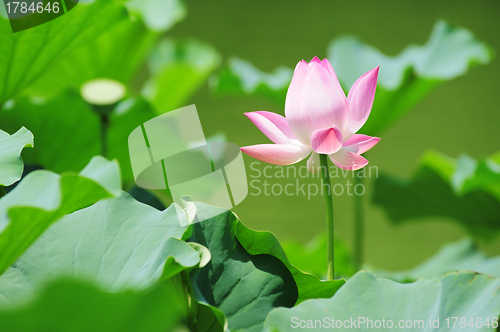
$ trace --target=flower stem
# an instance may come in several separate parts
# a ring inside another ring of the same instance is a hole
[[[354,258],[355,270],[356,272],[360,270],[362,266],[363,262],[364,238],[364,213],[363,196],[354,194],[354,203],[355,225],[354,252]],[[363,185],[363,178],[358,177],[356,172],[354,173],[355,181],[355,187],[359,184]]]
[[[324,154],[320,154],[320,160],[321,170],[323,177],[323,193],[325,197],[326,201],[326,212],[327,234],[327,280],[334,280],[334,216],[331,185],[329,174],[328,160],[328,156]]]

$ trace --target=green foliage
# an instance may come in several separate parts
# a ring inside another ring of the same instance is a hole
[[[56,172],[73,171],[80,169],[95,155],[100,153],[101,149],[99,118],[85,102],[76,93],[68,91],[47,100],[41,101],[25,98],[19,99],[4,108],[0,114],[0,120],[5,129],[10,130],[24,124],[32,130],[36,138],[37,148],[23,154],[25,163],[41,165],[45,168]],[[110,116],[107,134],[108,157],[117,159],[120,164],[124,181],[129,181],[133,179],[129,156],[127,139],[131,131],[154,116],[153,112],[149,104],[142,98],[132,98],[120,103]],[[71,105],[71,112],[68,112],[68,105]]]
[[[192,277],[196,286],[198,300],[202,303],[206,302],[217,307],[227,315],[230,329],[255,330],[260,330],[262,322],[269,311],[276,306],[292,306],[296,303],[312,298],[330,298],[344,284],[345,280],[321,281],[315,276],[301,271],[292,265],[288,260],[276,237],[268,232],[251,230],[243,225],[231,211],[220,210],[220,215],[193,225],[193,240],[205,246],[211,251],[212,261]],[[197,214],[198,218],[213,212],[214,208],[197,202]],[[218,330],[223,326],[222,320],[213,319]],[[203,308],[207,310],[215,308]]]
[[[250,229],[245,226],[238,220],[236,224],[236,236],[238,240],[248,252],[254,255],[265,254],[269,254],[281,260],[288,268],[292,274],[297,285],[299,296],[297,302],[301,302],[308,299],[315,298],[328,298],[334,295],[337,290],[346,282],[342,279],[329,281],[322,281],[317,276],[300,270],[290,263],[285,252],[276,238],[272,233],[264,231],[255,231]],[[326,259],[321,262],[321,265],[325,265]],[[326,254],[326,249],[324,253]]]
[[[435,26],[427,43],[423,46],[410,45],[398,55],[393,57],[384,54],[375,48],[365,44],[355,37],[346,36],[335,40],[328,47],[328,57],[345,91],[349,89],[359,76],[380,65],[379,77],[375,99],[370,117],[362,129],[363,133],[376,136],[392,125],[412,108],[435,87],[441,83],[466,73],[472,65],[489,63],[493,53],[489,46],[475,38],[473,34],[466,29],[452,25],[440,20]],[[229,63],[213,81],[212,88],[216,93],[223,94],[253,95],[267,98],[283,107],[288,86],[292,76],[292,70],[281,67],[270,74],[262,72],[248,62],[238,59],[232,59]]]
[[[0,304],[5,308],[0,314],[9,325],[22,318],[28,321],[20,324],[19,331],[36,331],[37,327],[54,325],[54,331],[79,331],[80,324],[71,324],[85,317],[99,318],[105,324],[99,327],[109,330],[120,328],[124,331],[171,330],[183,320],[192,331],[226,331],[228,326],[232,330],[254,331],[267,330],[289,330],[292,317],[306,317],[313,320],[328,317],[343,320],[352,317],[369,317],[373,320],[385,318],[397,322],[401,319],[423,319],[428,325],[428,317],[443,319],[454,316],[492,321],[500,312],[500,296],[495,292],[500,286],[500,279],[469,273],[448,274],[439,281],[420,280],[410,285],[403,285],[362,272],[356,275],[337,291],[344,281],[322,282],[314,276],[304,273],[290,264],[276,238],[270,232],[258,232],[248,229],[229,211],[197,203],[197,218],[217,212],[222,214],[187,228],[180,226],[179,218],[187,218],[175,204],[162,212],[138,202],[122,191],[121,197],[101,201],[92,206],[65,216],[41,235],[36,241],[0,278]],[[472,262],[482,272],[493,272],[497,260],[490,260],[475,254],[468,243],[456,247],[426,267],[414,270],[413,274],[436,273],[439,269],[470,268]],[[87,168],[109,179],[109,163],[100,158],[101,163]],[[58,323],[48,309],[63,312],[66,307],[74,309]],[[0,200],[1,204],[29,181],[29,177],[47,171],[37,171],[24,178],[16,189]],[[59,277],[90,282],[93,287],[64,282],[53,283]],[[124,327],[119,316],[126,313],[135,320]],[[94,319],[81,323],[91,329]],[[183,242],[189,235],[196,243]],[[192,283],[185,277],[190,270]],[[30,307],[20,308],[26,302],[31,302]],[[286,308],[307,299],[292,309]],[[154,304],[156,309],[143,310]]]
[[[118,21],[126,17],[127,11],[123,6],[114,1],[96,1],[90,4],[80,4],[68,13],[56,19],[42,25],[20,32],[12,33],[8,20],[0,15],[0,105],[20,91],[35,80],[57,60],[72,49],[94,38]]]
[[[2,321],[2,329],[12,332],[37,332],[41,331],[62,332],[121,332],[125,331],[144,332],[158,332],[173,331],[182,321],[183,313],[180,309],[183,303],[173,288],[163,285],[157,285],[141,292],[123,292],[115,294],[104,292],[95,287],[73,281],[58,281],[43,290],[36,302],[27,307],[0,312],[0,321]]]
[[[131,21],[128,17],[124,17],[96,38],[73,50],[65,56],[60,58],[50,69],[25,91],[26,95],[45,97],[55,95],[68,88],[79,90],[82,84],[93,79],[107,77],[128,84],[135,77],[147,54],[159,35],[146,29],[140,20]]]
[[[195,316],[194,323],[190,327],[192,332],[224,332],[228,331],[228,323],[224,313],[215,307],[209,305],[205,303],[201,302],[194,301],[195,307]]]
[[[416,280],[419,278],[440,278],[444,273],[455,271],[472,271],[500,278],[500,257],[489,257],[479,251],[476,245],[469,239],[464,239],[457,242],[444,245],[439,252],[421,264],[410,270],[394,272],[387,272],[377,271],[377,275],[387,277],[396,280],[406,281],[411,280]]]
[[[496,235],[500,229],[500,163],[498,163],[498,156],[477,161],[467,156],[461,156],[457,161],[436,152],[428,152],[424,156],[416,173],[409,181],[400,180],[383,173],[375,182],[373,202],[382,206],[393,222],[399,223],[414,219],[437,216],[451,218],[457,221],[473,235],[481,238],[490,239]]]
[[[221,210],[221,214],[193,225],[193,234],[191,239],[207,247],[213,256],[210,263],[199,271],[193,278],[196,286],[199,290],[199,298],[220,309],[227,317],[230,329],[244,331],[260,331],[264,320],[269,311],[278,306],[292,307],[298,299],[298,293],[297,286],[287,266],[277,258],[268,254],[253,255],[246,251],[235,236],[237,221],[236,217],[229,211]],[[213,208],[203,204],[196,204],[196,214],[200,219]]]
[[[12,135],[10,135],[4,131],[0,130],[0,186],[8,186],[19,180],[21,178],[24,168],[23,161],[20,156],[22,150],[26,147],[33,147],[33,135],[30,131],[23,127]]]
[[[102,151],[101,147],[100,120],[74,91],[79,89],[82,83],[95,78],[112,78],[127,84],[129,94],[133,94],[132,80],[137,74],[161,33],[185,17],[185,6],[180,0],[152,1],[110,1],[107,6],[98,1],[91,5],[80,5],[64,16],[27,32],[12,34],[7,19],[0,20],[10,32],[0,35],[1,54],[7,54],[7,41],[2,42],[1,38],[12,38],[12,58],[8,68],[3,73],[0,65],[0,82],[21,81],[13,91],[6,92],[3,99],[0,84],[0,108],[4,101],[23,90],[23,97],[5,104],[0,112],[0,120],[4,129],[12,132],[22,126],[32,127],[39,148],[24,156],[27,164],[35,164],[56,172],[79,170],[95,155]],[[133,180],[127,145],[127,138],[131,131],[157,114],[153,109],[170,110],[180,106],[207,78],[219,61],[218,53],[208,45],[195,41],[165,41],[156,45],[148,60],[152,76],[147,81],[144,93],[154,104],[150,104],[138,96],[124,102],[112,113],[107,134],[107,157],[117,159],[121,165],[123,179],[126,183]],[[29,52],[19,46],[31,42],[34,36],[40,36],[40,31],[47,31],[52,38],[37,55],[36,62],[26,58],[25,54],[36,54],[36,47],[32,47]],[[77,38],[72,29],[73,23],[85,26]],[[27,79],[11,75],[17,72],[32,76]],[[69,36],[55,34],[56,30],[74,34]],[[93,23],[94,16],[108,23]],[[80,23],[89,16],[92,11],[92,19],[85,24]],[[48,49],[52,58],[45,59],[44,54]],[[52,22],[60,22],[66,24],[64,29]],[[38,70],[33,64],[40,65],[46,61],[45,65]],[[76,39],[70,43],[66,41],[66,37]],[[31,67],[22,67],[23,63],[30,63]],[[87,24],[94,24],[94,28],[88,29]],[[64,18],[72,17],[71,24]],[[160,6],[167,12],[159,12]],[[60,47],[62,52],[54,52]],[[23,56],[22,61],[15,57]],[[106,16],[100,11],[106,11]]]
[[[26,98],[20,99],[6,105],[0,113],[0,121],[6,130],[11,131],[23,124],[31,130],[36,138],[37,147],[23,153],[24,162],[28,164],[35,164],[58,173],[66,171],[77,171],[83,168],[93,156],[99,154],[100,149],[99,136],[99,123],[98,118],[77,94],[67,92],[53,99],[45,101],[39,101]],[[72,111],[67,111],[70,105]]]
[[[204,257],[202,265],[207,263],[206,253],[180,240],[184,234],[186,227],[181,227],[175,205],[162,212],[137,202],[124,192],[119,198],[103,200],[92,206],[66,216],[47,230],[0,278],[1,303],[4,305],[20,303],[27,300],[51,279],[59,277],[70,277],[91,282],[103,290],[111,292],[120,292],[126,290],[142,290],[152,285],[162,277],[167,279],[187,268],[200,265],[200,252]]]
[[[148,55],[161,33],[169,29],[176,23],[185,17],[185,5],[179,0],[145,1],[141,0],[125,1],[125,6],[130,11],[130,16],[124,16],[112,22],[111,26],[94,39],[74,49],[55,63],[49,70],[25,91],[30,95],[44,96],[57,94],[68,88],[79,89],[83,83],[90,80],[104,77],[130,84],[144,62],[144,58]]]
[[[120,181],[119,169],[116,162],[108,161],[101,157],[95,157],[90,162],[79,174],[69,173],[59,175],[43,170],[30,173],[15,188],[0,200],[0,273],[4,271],[53,223],[68,213],[84,208],[102,199],[119,195]]]
[[[340,322],[346,320],[350,323],[352,317],[356,322],[359,316],[368,318],[374,322],[379,319],[382,324],[382,319],[391,320],[396,328],[400,320],[410,320],[413,325],[418,319],[422,321],[420,326],[413,326],[413,331],[440,331],[446,329],[446,317],[465,317],[466,321],[465,327],[460,327],[469,331],[492,331],[491,327],[479,326],[476,322],[480,319],[483,323],[488,319],[489,324],[497,319],[500,313],[500,294],[497,290],[500,286],[500,279],[466,272],[447,274],[440,280],[426,280],[422,279],[412,284],[401,284],[385,279],[379,279],[369,272],[359,272],[342,287],[333,298],[307,301],[292,309],[282,308],[273,310],[266,319],[265,326],[265,331],[294,331],[293,317],[305,320],[304,326],[309,322],[314,328],[315,320],[320,320],[322,324],[326,316],[331,324],[331,317]],[[429,326],[429,318],[440,320],[440,329]],[[364,332],[374,330],[365,323],[360,327],[357,323],[357,328]],[[325,325],[317,327],[314,331],[328,331],[332,328]],[[459,330],[460,320],[453,329],[454,320],[450,319],[450,330]],[[471,318],[475,325],[468,325]]]

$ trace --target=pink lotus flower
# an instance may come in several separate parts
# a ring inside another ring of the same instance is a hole
[[[335,165],[346,170],[357,170],[367,165],[369,161],[360,155],[367,151],[377,144],[380,138],[357,134],[356,133],[365,123],[371,111],[375,93],[379,66],[361,76],[354,84],[346,97],[340,85],[332,66],[326,58],[322,61],[315,57],[308,63],[303,60],[297,64],[286,96],[285,111],[286,118],[274,113],[263,111],[244,113],[274,144],[265,144],[242,147],[241,151],[264,162],[277,165],[287,165],[296,163],[304,159],[312,153],[307,163],[308,169],[315,174],[320,164],[319,154],[327,154]]]

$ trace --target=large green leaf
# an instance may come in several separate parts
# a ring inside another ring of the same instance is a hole
[[[124,2],[131,15],[124,16],[96,38],[74,49],[63,57],[33,84],[29,88],[27,92],[31,95],[43,96],[56,94],[69,87],[79,89],[84,82],[98,78],[108,78],[120,81],[127,84],[136,76],[147,55],[162,32],[168,30],[176,23],[184,18],[186,13],[185,6],[181,0],[135,0]]]
[[[82,84],[93,79],[102,78],[110,78],[128,84],[134,78],[159,34],[147,30],[140,19],[132,20],[128,17],[124,17],[97,38],[76,48],[63,57],[33,84],[26,89],[26,94],[44,97],[58,94],[69,87],[79,91]]]
[[[24,125],[32,130],[36,138],[37,148],[27,151],[23,155],[25,163],[40,165],[47,169],[58,172],[79,170],[95,155],[101,152],[100,126],[98,117],[82,99],[77,93],[67,91],[63,93],[45,101],[24,98],[8,104],[0,113],[0,120],[5,129],[14,130]],[[119,161],[124,182],[133,179],[128,150],[128,137],[131,131],[155,115],[148,103],[141,98],[133,98],[124,101],[110,114],[109,126],[107,134],[108,144],[108,157],[115,158]]]
[[[322,281],[315,275],[302,271],[291,264],[286,255],[278,240],[272,233],[265,231],[255,231],[250,229],[245,226],[238,220],[236,222],[236,236],[238,240],[247,251],[252,255],[267,254],[274,256],[283,262],[288,268],[292,274],[297,285],[299,295],[298,302],[313,298],[328,298],[334,295],[337,290],[346,282],[342,279],[327,281]],[[326,266],[326,258],[320,263]],[[324,253],[326,254],[326,248]],[[319,256],[322,257],[321,253]]]
[[[345,91],[349,89],[359,76],[380,65],[379,77],[376,94],[371,114],[362,130],[366,134],[377,135],[392,125],[405,114],[435,87],[441,83],[466,73],[469,68],[476,64],[487,64],[491,59],[493,53],[489,46],[475,38],[473,34],[466,29],[449,24],[444,21],[438,21],[435,26],[427,43],[422,46],[409,45],[398,56],[387,56],[375,48],[365,44],[355,37],[347,36],[336,39],[328,47],[328,57]],[[284,107],[286,92],[292,76],[292,70],[284,67],[277,68],[273,73],[265,73],[254,67],[251,63],[238,59],[232,59],[224,69],[213,80],[212,89],[219,94],[253,95],[263,97],[275,102]]]
[[[23,127],[12,135],[0,130],[0,186],[8,186],[19,180],[21,178],[24,168],[23,161],[20,155],[24,147],[33,147],[33,135],[30,131]]]
[[[412,284],[401,284],[385,279],[379,279],[369,272],[360,272],[351,279],[330,299],[309,300],[291,309],[281,308],[273,310],[266,319],[265,331],[295,331],[299,326],[312,328],[316,331],[331,331],[332,318],[339,330],[355,329],[360,331],[391,330],[390,326],[404,329],[406,324],[412,324],[412,331],[493,331],[492,322],[495,322],[500,314],[500,279],[468,272],[454,273],[443,276],[441,280],[420,280]],[[439,328],[429,322],[439,319]],[[451,317],[458,317],[458,322],[453,326],[456,320]],[[489,327],[483,325],[487,319]],[[373,321],[370,326],[367,319]],[[366,322],[359,324],[360,319]],[[344,323],[344,329],[339,325]],[[355,325],[350,324],[354,321]]]
[[[387,277],[396,280],[406,281],[411,280],[415,280],[419,278],[439,278],[444,274],[448,272],[463,270],[472,271],[500,278],[500,257],[489,257],[482,253],[470,239],[463,239],[463,240],[443,246],[438,253],[419,265],[407,271],[387,272],[377,271],[377,275]]]
[[[128,193],[138,201],[153,207],[159,210],[164,210],[167,204],[165,204],[154,194],[150,191],[143,188],[136,186],[138,185],[133,185],[128,191]],[[165,197],[168,194],[164,193]],[[159,191],[161,190],[156,190]]]
[[[4,17],[0,16],[0,105],[38,78],[47,68],[58,61],[66,52],[83,43],[94,38],[118,21],[126,17],[127,11],[122,5],[114,1],[96,1],[90,4],[81,3],[72,10],[58,18],[36,27],[23,31],[12,33],[9,21]]]
[[[66,92],[56,98],[42,102],[26,98],[20,99],[6,105],[0,114],[0,120],[4,128],[9,131],[24,125],[30,129],[36,138],[37,148],[25,151],[23,157],[25,164],[36,164],[58,173],[66,171],[77,171],[82,169],[94,155],[98,155],[100,150],[99,133],[99,121],[97,117],[76,93]]]
[[[212,216],[215,208],[198,203],[196,214],[202,222],[193,225],[193,231],[192,240],[206,246],[212,254],[212,260],[193,277],[194,282],[204,300],[220,309],[228,317],[229,329],[244,331],[261,331],[263,322],[269,311],[278,306],[292,307],[297,300],[298,296],[297,286],[290,272],[285,264],[277,258],[268,254],[253,255],[246,251],[236,237],[237,218],[229,211],[220,210],[221,214],[211,218],[204,218],[207,214]]]
[[[108,161],[101,157],[95,157],[90,162],[79,174],[71,173],[60,175],[44,170],[36,171],[29,174],[10,192],[0,200],[0,273],[4,272],[50,225],[65,215],[93,204],[101,199],[120,195],[120,179],[119,168],[116,162]]]
[[[399,223],[414,219],[418,219],[435,216],[451,218],[459,222],[473,235],[487,239],[494,237],[500,229],[500,163],[495,159],[499,157],[487,158],[478,162],[465,155],[456,160],[435,152],[429,152],[423,157],[417,172],[410,180],[399,180],[383,173],[375,182],[373,201],[384,208],[392,221]]]
[[[136,201],[125,192],[118,198],[100,201],[92,206],[66,216],[47,230],[0,278],[0,304],[4,305],[24,303],[46,283],[55,277],[70,277],[86,280],[109,292],[118,292],[126,290],[141,290],[149,287],[161,278],[168,279],[186,268],[206,264],[207,260],[206,254],[197,244],[193,247],[181,240],[186,228],[181,226],[179,218],[185,216],[175,204],[162,212]]]
[[[190,326],[191,331],[196,332],[225,332],[229,331],[227,319],[222,311],[217,308],[206,303],[202,302],[193,301],[196,308],[195,323]]]
[[[183,315],[181,308],[183,304],[172,288],[162,285],[158,285],[141,292],[124,292],[116,294],[110,294],[84,284],[66,281],[60,281],[45,288],[34,303],[29,306],[14,310],[0,311],[0,320],[2,324],[2,330],[12,332],[38,332],[42,331],[61,332],[123,332],[127,331],[142,332],[172,332],[181,322]]]
[[[356,79],[366,72],[380,65],[376,95],[371,114],[362,130],[369,135],[378,135],[393,124],[414,106],[438,84],[455,78],[466,73],[470,66],[489,63],[492,57],[493,53],[490,47],[476,38],[470,31],[464,28],[452,25],[444,21],[437,21],[426,44],[422,46],[411,45],[407,47],[397,56],[387,56],[375,48],[365,44],[355,37],[343,37],[332,42],[328,49],[328,57],[336,71],[339,79],[345,88],[352,86]]]
[[[143,90],[143,94],[146,99],[150,101],[158,113],[162,113],[170,111],[183,105],[187,100],[200,86],[208,77],[208,76],[218,65],[220,61],[220,57],[216,50],[210,45],[194,40],[175,41],[168,39],[164,39],[155,46],[148,60],[149,68],[152,76],[146,83]]]

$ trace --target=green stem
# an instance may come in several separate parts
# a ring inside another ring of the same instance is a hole
[[[180,274],[181,279],[183,286],[185,290],[187,302],[186,301],[186,306],[188,322],[191,326],[191,330],[195,323],[195,320],[196,314],[193,313],[194,306],[196,303],[196,299],[195,301],[194,295],[190,282],[188,275],[185,271],[181,271]]]
[[[100,117],[100,129],[101,149],[101,155],[105,157],[107,157],[107,135],[109,124],[109,116],[106,114],[102,114]]]
[[[0,185],[0,198],[1,198],[6,195],[5,188],[4,186]]]
[[[324,154],[320,154],[320,160],[321,170],[323,177],[323,193],[325,197],[326,201],[326,212],[327,234],[327,280],[334,280],[334,216],[331,185],[329,174],[328,160],[328,156]]]
[[[363,262],[364,241],[364,213],[363,196],[355,194],[354,197],[354,213],[355,217],[354,254],[354,258],[355,270],[356,272],[360,270],[362,266]],[[363,185],[364,179],[357,176],[357,172],[354,173],[355,181],[355,189],[358,184]]]
[[[101,153],[102,156],[107,158],[108,150],[108,131],[110,124],[110,115],[114,109],[117,105],[117,103],[106,105],[97,105],[89,103],[89,106],[95,111],[99,118],[100,128]]]

